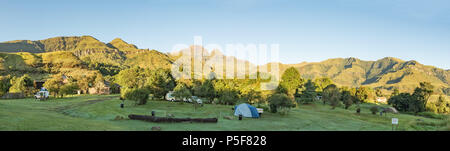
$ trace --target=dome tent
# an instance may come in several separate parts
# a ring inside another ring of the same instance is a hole
[[[244,117],[259,118],[259,116],[258,112],[256,108],[248,104],[244,103],[236,106],[235,105],[234,115],[237,116],[242,115]]]

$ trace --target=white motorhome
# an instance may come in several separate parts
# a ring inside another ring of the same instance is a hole
[[[176,101],[175,97],[171,94],[173,94],[173,91],[171,91],[165,95],[167,96],[165,97],[167,101],[171,101],[172,102]]]
[[[38,99],[42,100],[47,99],[49,98],[49,94],[48,90],[43,87],[42,87],[39,92],[38,91],[35,95],[35,99]]]

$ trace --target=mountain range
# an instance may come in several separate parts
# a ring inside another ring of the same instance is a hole
[[[38,72],[51,74],[51,71],[35,71],[36,66],[50,62],[58,61],[75,66],[90,65],[114,67],[121,69],[136,66],[144,68],[163,68],[170,69],[172,64],[180,57],[178,53],[163,53],[156,50],[144,49],[140,49],[136,46],[128,43],[121,39],[117,38],[107,43],[102,42],[91,36],[57,37],[42,40],[33,41],[29,40],[17,40],[4,42],[0,43],[0,74],[4,74],[13,72]],[[404,92],[410,92],[423,81],[430,82],[435,86],[437,91],[448,94],[450,93],[450,71],[431,66],[421,64],[415,60],[407,61],[391,57],[387,57],[374,61],[366,61],[355,58],[336,58],[330,59],[320,62],[304,62],[297,64],[290,64],[276,63],[280,68],[280,74],[290,67],[296,68],[304,78],[313,79],[321,77],[329,77],[335,83],[340,86],[347,86],[351,87],[366,86],[383,89],[385,91],[389,91],[397,88]],[[206,62],[215,61],[213,57],[226,57],[219,51],[215,50],[210,52],[199,46],[192,46],[179,52],[190,51],[205,56],[200,60],[193,60],[201,62],[204,66]],[[267,67],[273,63],[257,66],[246,60],[242,60],[231,56],[227,58],[246,65],[246,69],[235,69],[235,75],[247,73],[250,68],[256,68]],[[226,64],[223,68],[227,68]]]

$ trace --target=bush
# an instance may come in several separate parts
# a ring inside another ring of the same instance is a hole
[[[74,94],[76,91],[77,90],[79,89],[77,84],[75,83],[69,83],[67,84],[66,84],[62,86],[61,87],[59,91],[59,93],[61,96],[62,97],[63,95]]]
[[[275,93],[277,94],[274,94],[268,98],[268,101],[270,105],[270,110],[272,113],[276,113],[278,110],[282,110],[285,111],[285,109],[288,109],[295,106],[290,98],[285,94],[279,93]]]
[[[373,113],[371,114],[376,114],[379,110],[378,106],[372,106],[370,109],[370,111]]]
[[[256,107],[257,108],[261,108],[265,111],[269,111],[270,109],[268,105],[261,104],[257,104]]]
[[[149,91],[145,89],[141,88],[137,88],[139,89],[134,89],[127,92],[126,92],[124,96],[127,100],[131,100],[135,101],[137,105],[142,105],[146,104],[147,101],[149,97]]]
[[[222,104],[228,105],[232,105],[237,104],[235,103],[239,100],[237,92],[233,91],[226,91],[224,92],[223,92],[219,98],[219,103]]]

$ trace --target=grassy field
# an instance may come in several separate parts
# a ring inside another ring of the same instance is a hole
[[[224,119],[223,116],[232,116],[232,106],[206,104],[195,111],[192,104],[175,102],[157,101],[150,101],[145,105],[139,106],[135,106],[133,101],[126,101],[123,109],[119,107],[121,101],[117,95],[111,95],[101,96],[91,95],[89,96],[77,96],[60,99],[51,99],[43,102],[32,99],[0,100],[0,130],[89,130],[107,131],[124,130],[139,130],[148,131],[154,126],[160,126],[162,130],[169,131],[177,130],[186,131],[221,130],[225,130],[250,131],[254,130],[271,131],[308,131],[312,130],[325,131],[333,130],[341,131],[345,130],[356,131],[364,131],[368,130],[383,131],[391,131],[391,118],[395,117],[399,119],[399,125],[398,130],[417,130],[421,131],[436,130],[450,130],[450,124],[448,119],[437,119],[405,114],[388,114],[387,116],[373,115],[369,112],[370,104],[361,104],[362,112],[359,116],[355,114],[355,105],[348,110],[337,108],[332,111],[330,106],[320,104],[302,105],[291,110],[288,115],[282,115],[265,112],[261,118],[257,119],[245,118],[240,122],[235,116],[233,120]],[[150,115],[152,110],[156,111],[156,116],[165,116],[170,113],[178,117],[199,117],[203,118],[212,117],[219,117],[219,123],[152,123],[127,119],[119,120],[115,120],[116,116],[126,117],[130,114],[143,114]]]

